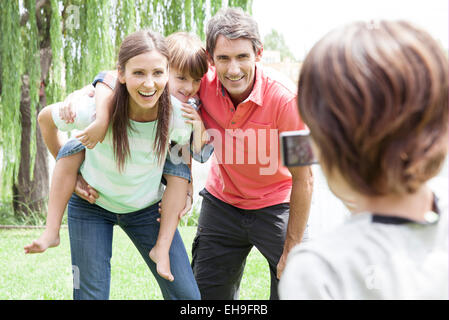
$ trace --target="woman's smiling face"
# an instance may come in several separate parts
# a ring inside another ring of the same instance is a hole
[[[155,50],[138,55],[128,60],[125,66],[125,70],[119,69],[119,80],[122,84],[126,84],[127,90],[129,94],[130,119],[138,121],[156,120],[158,111],[158,101],[164,90],[169,79],[168,64],[167,58],[156,50]]]

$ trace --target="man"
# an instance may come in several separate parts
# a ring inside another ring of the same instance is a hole
[[[237,299],[239,286],[247,256],[254,244],[269,262],[271,280],[271,299],[278,299],[277,285],[290,249],[301,241],[306,228],[311,200],[313,179],[310,167],[285,168],[279,163],[278,136],[281,131],[298,130],[304,128],[296,110],[296,95],[281,84],[267,75],[259,64],[263,50],[256,21],[240,9],[228,8],[219,11],[208,23],[206,48],[212,65],[202,81],[200,91],[200,98],[202,102],[201,117],[212,138],[215,151],[205,189],[199,193],[203,198],[198,227],[192,250],[192,267],[203,299]],[[271,152],[268,165],[264,160],[265,152]],[[241,154],[248,156],[243,162]],[[272,132],[276,133],[273,140]]]

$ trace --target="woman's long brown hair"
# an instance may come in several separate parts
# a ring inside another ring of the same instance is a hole
[[[133,129],[129,117],[129,94],[127,90],[126,85],[121,83],[117,80],[112,100],[112,115],[111,119],[112,129],[114,155],[120,172],[123,170],[126,161],[130,155],[129,141],[128,136],[128,128]],[[167,66],[168,68],[169,55],[165,40],[160,34],[147,30],[143,30],[134,33],[126,37],[122,43],[119,51],[118,60],[118,67],[124,72],[127,61],[136,56],[145,53],[155,50],[167,58]],[[171,113],[171,106],[168,83],[158,101],[158,108],[156,132],[156,136],[153,147],[158,159],[159,165],[163,162],[167,150],[169,137],[169,121]]]

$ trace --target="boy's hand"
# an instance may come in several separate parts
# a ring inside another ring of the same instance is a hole
[[[80,174],[78,174],[78,176],[75,187],[75,192],[78,196],[92,204],[94,204],[99,196],[97,191],[88,184]]]
[[[66,123],[73,123],[77,114],[74,111],[73,105],[74,101],[78,101],[80,96],[85,95],[92,97],[95,95],[95,89],[91,84],[86,86],[79,90],[77,90],[68,95],[64,101],[61,105],[59,109],[59,114],[61,119],[66,121]]]
[[[78,138],[83,145],[90,149],[94,148],[97,143],[103,141],[107,131],[108,127],[108,123],[103,123],[97,119],[91,123],[87,128],[74,137]]]
[[[185,120],[185,123],[191,124],[193,129],[193,136],[194,140],[193,145],[193,149],[194,153],[200,153],[201,149],[205,142],[203,139],[203,132],[206,132],[206,129],[199,114],[191,105],[186,103],[182,103],[181,109],[184,113],[183,112],[183,116],[189,120]]]
[[[198,113],[190,104],[186,103],[182,103],[182,105],[181,109],[184,113],[183,112],[183,117],[189,119],[184,121],[187,123],[194,125],[197,121],[202,122],[200,115]]]

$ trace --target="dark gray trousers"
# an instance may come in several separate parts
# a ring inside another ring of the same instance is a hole
[[[247,257],[254,245],[268,261],[271,280],[270,299],[275,300],[279,299],[277,290],[278,282],[276,275],[276,268],[283,251],[289,215],[289,203],[284,203],[255,210],[247,210],[238,208],[228,204],[216,198],[205,189],[199,193],[203,198],[196,236],[192,248],[192,268],[203,300],[223,299],[227,300],[238,299],[239,287]]]

